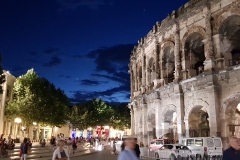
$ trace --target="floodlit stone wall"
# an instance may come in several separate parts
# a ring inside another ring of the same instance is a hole
[[[226,144],[228,136],[235,135],[240,136],[240,115],[237,106],[240,101],[240,5],[240,0],[192,0],[167,16],[167,18],[153,26],[153,29],[143,38],[138,41],[138,45],[134,47],[130,60],[129,69],[131,84],[131,102],[128,107],[131,109],[132,125],[132,133],[138,135],[140,140],[147,146],[153,138],[168,137],[173,138],[178,142],[184,137],[209,136],[220,136]]]

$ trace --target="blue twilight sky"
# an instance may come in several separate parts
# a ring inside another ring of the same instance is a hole
[[[46,78],[57,86],[64,90],[72,102],[79,102],[95,98],[99,98],[111,102],[128,102],[130,94],[130,86],[128,68],[129,58],[134,45],[151,30],[156,21],[160,21],[166,17],[172,10],[177,9],[188,0],[0,0],[0,50],[3,60],[3,68],[16,76],[25,74],[28,69],[34,68],[39,75]]]

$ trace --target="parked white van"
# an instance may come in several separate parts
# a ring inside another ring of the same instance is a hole
[[[186,146],[192,151],[192,155],[198,159],[209,159],[210,157],[214,157],[220,160],[222,157],[223,153],[223,149],[222,142],[221,138],[217,137],[192,137],[188,138],[184,138],[182,141],[182,144]]]

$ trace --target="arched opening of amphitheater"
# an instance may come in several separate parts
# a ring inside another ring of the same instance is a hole
[[[162,128],[163,126],[163,136],[164,138],[175,139],[173,140],[178,141],[177,126],[177,115],[176,111],[172,110],[168,110],[165,115],[164,118],[164,122]]]
[[[195,106],[192,110],[190,114],[189,115],[188,124],[189,122],[189,136],[192,137],[206,137],[210,136],[209,120],[209,116],[205,107],[201,106]]]
[[[220,40],[224,43],[222,45],[224,49],[223,51],[224,53],[225,66],[229,66],[236,65],[240,64],[240,16],[238,15],[232,15],[224,20],[219,29],[219,34],[222,35],[222,40]]]
[[[174,78],[175,64],[175,59],[174,50],[173,46],[169,46],[164,49],[163,53],[162,62],[163,60],[162,66],[163,74],[162,72],[165,82],[167,83],[165,84],[173,82]]]
[[[148,77],[147,76],[148,80],[148,86],[149,84],[151,89],[153,86],[153,80],[155,79],[156,75],[155,76],[156,71],[156,67],[155,64],[156,66],[154,59],[155,58],[150,58],[148,63],[148,67],[147,71]]]
[[[149,113],[148,116],[148,132],[149,140],[156,139],[157,138],[156,135],[156,127],[155,118],[155,114],[152,110],[152,113]]]
[[[238,98],[239,99],[234,99],[227,107],[225,113],[225,118],[223,119],[221,124],[222,128],[221,136],[224,138],[234,136],[240,137],[240,99]]]
[[[191,34],[190,34],[186,40],[184,48],[185,52],[185,54],[186,68],[188,69],[190,77],[196,76],[204,71],[204,64],[205,58],[204,49],[204,45],[202,41],[204,40],[203,36],[199,33],[195,32]]]

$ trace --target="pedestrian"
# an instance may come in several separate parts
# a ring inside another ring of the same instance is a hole
[[[71,150],[72,140],[69,136],[68,142],[67,140],[67,145],[68,153],[70,156]]]
[[[238,138],[234,136],[229,138],[229,143],[230,147],[223,152],[223,159],[221,160],[240,160],[240,142]]]
[[[75,137],[72,141],[72,147],[73,153],[74,155],[76,148],[77,150],[77,143]]]
[[[11,135],[9,133],[8,139],[8,143],[12,142],[11,141]]]
[[[124,146],[125,146],[121,153],[119,154],[118,159],[119,160],[139,160],[139,159],[136,154],[135,150],[136,144],[136,137],[131,135],[132,136],[124,136],[123,138],[124,142]]]
[[[114,138],[113,143],[113,149],[112,153],[115,154],[116,154],[116,142]]]
[[[68,152],[66,148],[64,148],[65,142],[63,139],[59,139],[57,142],[58,147],[57,148],[54,152],[53,155],[52,160],[70,160]]]
[[[50,141],[50,143],[53,150],[56,144],[56,140],[54,136],[53,135]]]
[[[20,147],[20,154],[21,160],[27,160],[27,156],[29,147],[28,140],[27,138],[24,138],[24,140]]]

